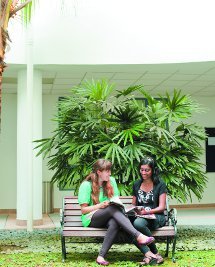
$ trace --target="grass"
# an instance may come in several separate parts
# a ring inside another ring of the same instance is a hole
[[[62,263],[61,258],[61,253],[32,253],[10,254],[2,254],[0,260],[0,266],[9,267],[16,266],[20,266],[39,267],[46,266],[53,267],[51,266],[65,267],[69,266],[80,267],[90,266],[93,267],[99,266],[95,263],[95,259],[97,255],[95,252],[89,252],[87,253],[79,253],[73,252],[68,255],[68,258],[65,263]],[[210,267],[215,266],[215,250],[211,251],[183,251],[177,252],[177,259],[176,263],[172,263],[170,258],[166,259],[162,266],[165,267],[204,267]],[[110,252],[108,255],[108,259],[111,263],[111,267],[120,266],[124,266],[132,267],[139,266],[138,261],[141,261],[140,253],[126,253],[124,252],[116,254],[115,252]]]
[[[59,229],[51,230],[36,230],[31,233],[24,231],[26,230],[12,231],[0,230],[0,266],[7,267],[20,266],[25,267],[60,266],[65,267],[70,266],[91,267],[98,266],[95,262],[101,243],[81,243],[80,240],[72,239],[67,244],[67,251],[68,253],[66,262],[62,264],[60,234]],[[178,227],[179,236],[178,234],[176,257],[176,263],[172,263],[171,258],[171,252],[165,260],[163,267],[215,267],[215,226],[205,227],[198,226],[200,227]],[[110,267],[121,266],[126,266],[130,267],[139,266],[138,262],[142,260],[143,257],[136,247],[130,244],[115,244],[112,247],[107,256],[107,260],[111,263]],[[164,256],[165,252],[165,244],[158,243],[159,252]]]

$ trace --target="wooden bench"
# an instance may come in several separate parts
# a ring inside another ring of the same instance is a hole
[[[81,209],[76,196],[72,196],[70,197],[64,197],[63,202],[63,207],[60,213],[61,223],[61,234],[62,256],[62,261],[64,262],[66,258],[66,245],[65,238],[68,237],[104,237],[106,233],[106,229],[102,228],[84,227],[82,226],[81,217]],[[166,248],[165,257],[168,257],[169,248],[169,244],[172,243],[172,261],[175,262],[175,257],[174,259],[176,245],[177,229],[176,225],[177,221],[177,214],[176,209],[169,210],[168,201],[167,203],[167,209],[165,210],[166,222],[165,226],[154,231],[152,233],[155,238],[160,240],[166,242]],[[125,205],[130,205],[132,200],[132,196],[119,197]]]

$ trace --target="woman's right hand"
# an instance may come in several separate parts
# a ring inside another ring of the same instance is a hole
[[[108,205],[109,207],[109,201],[105,201],[100,203],[99,204],[99,208],[101,208],[102,209],[107,207]]]

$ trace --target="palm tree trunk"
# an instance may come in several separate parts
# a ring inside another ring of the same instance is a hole
[[[1,129],[1,121],[2,95],[2,82],[3,72],[6,66],[6,65],[4,61],[5,49],[6,51],[7,40],[10,40],[7,30],[9,19],[15,15],[19,10],[23,8],[31,2],[32,2],[32,0],[28,0],[18,5],[17,4],[18,1],[10,0],[0,0],[0,131]]]
[[[1,128],[1,118],[2,100],[2,80],[3,72],[6,66],[5,61],[4,63],[5,48],[6,50],[7,38],[8,34],[7,33],[7,29],[9,18],[10,11],[10,7],[12,3],[12,0],[1,0],[0,13],[0,130]]]

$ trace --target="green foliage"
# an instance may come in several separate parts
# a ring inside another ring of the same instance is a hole
[[[114,96],[114,88],[105,81],[91,81],[71,89],[71,95],[59,101],[59,112],[56,116],[58,127],[50,138],[39,140],[37,146],[44,157],[49,157],[48,168],[55,171],[52,180],[62,187],[70,185],[77,192],[78,187],[85,177],[91,170],[92,164],[99,158],[110,159],[113,163],[113,174],[117,181],[121,194],[130,194],[133,182],[140,176],[137,166],[141,158],[146,154],[154,156],[157,160],[159,168],[166,183],[171,197],[175,197],[181,202],[191,198],[192,191],[200,200],[204,189],[206,180],[202,164],[198,161],[204,149],[200,146],[205,139],[204,129],[195,123],[189,124],[187,119],[191,117],[193,112],[197,112],[201,110],[198,104],[193,101],[188,95],[182,95],[180,90],[175,90],[172,97],[168,94],[154,98],[139,85],[130,87],[119,92]],[[139,92],[143,100],[134,99],[135,90]]]

